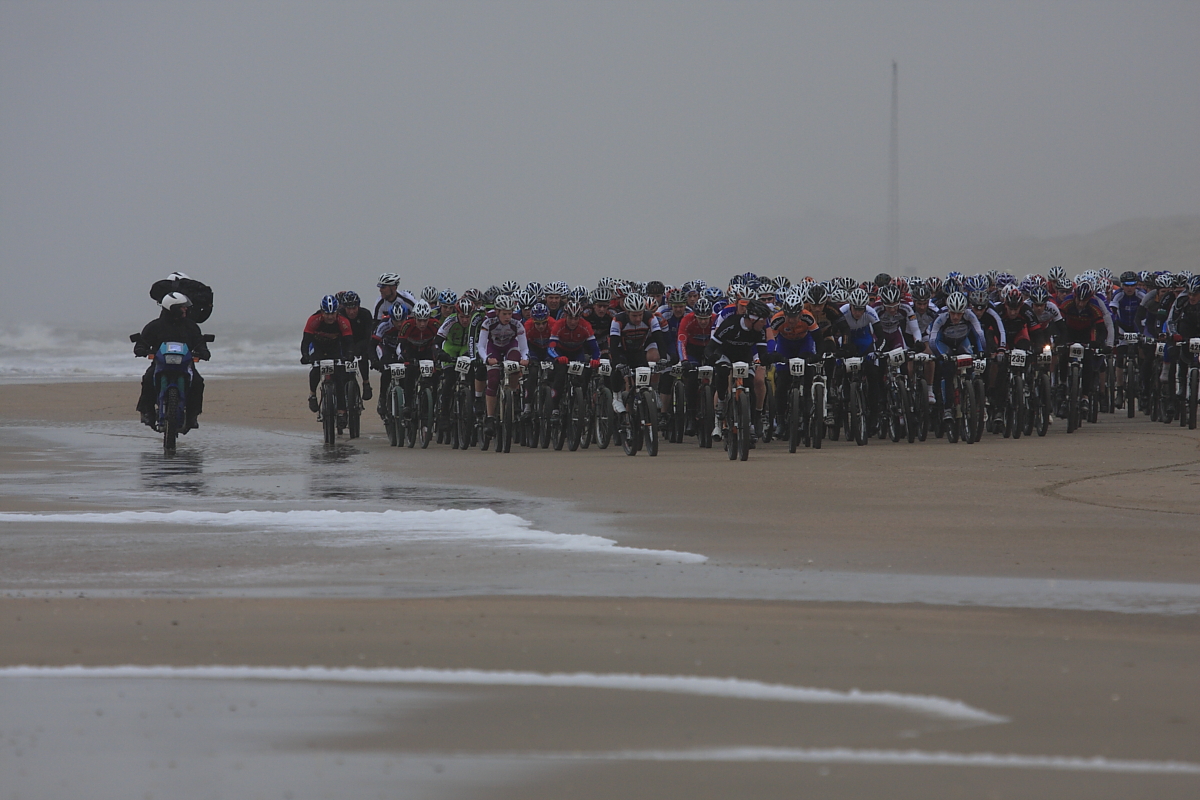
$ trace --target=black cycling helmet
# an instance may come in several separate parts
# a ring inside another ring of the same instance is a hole
[[[878,289],[891,283],[892,279],[889,274],[881,272],[875,276],[874,283]]]
[[[1120,277],[1120,283],[1125,286],[1135,286],[1139,280],[1139,276],[1134,271],[1124,271]]]
[[[808,297],[810,302],[815,305],[821,305],[825,303],[828,297],[828,291],[824,284],[817,283],[812,286],[808,289]]]
[[[652,280],[647,283],[646,286],[645,293],[651,295],[662,295],[665,291],[665,286],[662,281]]]
[[[770,311],[767,305],[762,300],[752,299],[748,301],[746,308],[746,315],[751,318],[766,319],[770,316]]]

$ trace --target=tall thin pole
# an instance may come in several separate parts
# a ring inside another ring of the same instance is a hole
[[[892,81],[890,150],[889,203],[889,222],[887,246],[887,272],[894,277],[899,273],[899,174],[898,163],[899,153],[898,130],[898,63],[893,60]]]

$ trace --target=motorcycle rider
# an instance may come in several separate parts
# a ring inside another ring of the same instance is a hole
[[[144,325],[134,348],[134,354],[139,357],[153,357],[164,342],[180,342],[186,344],[193,358],[207,360],[211,357],[206,342],[197,323],[188,317],[192,302],[188,297],[178,292],[169,292],[160,299],[161,311],[159,317]],[[141,392],[136,408],[140,413],[142,423],[152,426],[156,419],[157,393],[154,381],[155,366],[152,362],[142,379]],[[193,365],[188,389],[186,429],[199,427],[196,418],[202,413],[203,403],[204,381]]]

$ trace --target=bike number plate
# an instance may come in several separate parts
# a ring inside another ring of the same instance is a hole
[[[700,366],[697,371],[701,382],[705,383],[709,383],[711,382],[714,369],[712,366]]]
[[[747,378],[749,375],[749,364],[746,362],[742,362],[734,362],[732,366],[732,373],[735,378]]]
[[[1125,344],[1136,344],[1140,338],[1137,333],[1131,333],[1125,332],[1122,337]]]
[[[845,365],[848,370],[852,372],[858,372],[861,368],[863,360],[861,357],[851,357],[845,359]]]
[[[905,350],[902,348],[897,348],[888,352],[887,355],[890,365],[898,367],[905,363]]]
[[[404,377],[406,373],[406,365],[403,363],[394,363],[389,365],[389,369],[393,377]]]
[[[649,367],[637,367],[635,370],[635,385],[639,387],[650,386],[651,370]]]
[[[568,371],[570,375],[575,376],[583,375],[584,369],[584,363],[577,361],[573,361],[568,364]]]
[[[504,365],[505,375],[511,375],[520,371],[520,363],[516,361],[504,360]]]
[[[1082,359],[1084,354],[1084,348],[1082,344],[1074,343],[1070,345],[1070,358],[1075,360]]]
[[[319,363],[320,374],[325,375],[332,374],[334,371],[336,362],[332,360],[323,360],[317,363]]]
[[[1191,353],[1196,354],[1200,354],[1200,338],[1193,338],[1189,340],[1189,349]]]
[[[465,375],[471,370],[472,361],[470,357],[466,356],[461,356],[456,359],[455,370],[460,374]]]
[[[434,372],[434,364],[432,360],[419,360],[419,365],[420,375],[427,378],[432,376]]]
[[[1012,367],[1019,368],[1025,367],[1027,355],[1026,351],[1018,349],[1012,351],[1009,355],[1009,362]]]
[[[605,376],[610,375],[612,371],[611,362],[607,359],[600,359],[598,370],[599,374]]]
[[[1155,351],[1157,356],[1162,358],[1165,354],[1166,348],[1166,343],[1157,343]]]
[[[789,370],[791,375],[796,376],[803,376],[805,369],[805,360],[798,358],[789,359]]]

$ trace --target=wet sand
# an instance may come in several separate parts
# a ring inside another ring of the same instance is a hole
[[[962,445],[872,442],[866,449],[840,443],[791,456],[778,446],[759,447],[746,464],[730,464],[718,452],[665,444],[657,460],[608,451],[483,453],[388,448],[377,419],[369,416],[345,463],[379,477],[378,491],[348,501],[386,507],[389,481],[470,497],[527,517],[546,530],[585,529],[629,546],[705,554],[715,584],[708,598],[637,597],[621,572],[655,578],[653,563],[606,567],[570,562],[602,592],[608,584],[618,597],[573,597],[567,587],[516,598],[523,580],[534,586],[560,569],[551,562],[525,573],[498,557],[490,566],[505,597],[468,581],[471,597],[319,597],[310,584],[279,597],[15,597],[0,598],[0,665],[137,664],[412,667],[716,676],[834,689],[900,692],[951,698],[1009,719],[1003,724],[961,726],[839,708],[559,689],[422,689],[418,711],[395,709],[368,729],[321,732],[277,745],[287,751],[416,759],[429,780],[402,783],[414,796],[843,797],[1062,797],[1195,796],[1199,777],[918,765],[645,761],[633,756],[604,761],[585,754],[747,747],[880,749],[1200,761],[1200,641],[1195,613],[1137,613],[873,603],[780,600],[768,576],[798,573],[1138,582],[1200,584],[1200,436],[1177,428],[1105,416],[1069,438],[1058,424],[1047,438]],[[103,478],[104,466],[64,446],[29,444],[0,453],[0,477],[23,489],[0,494],[0,512],[132,508],[138,493],[71,493],[19,483],[30,470],[81,486]],[[203,423],[296,434],[319,446],[319,432],[305,406],[301,379],[211,381]],[[129,419],[135,386],[103,384],[8,386],[0,396],[0,421],[58,427]],[[256,488],[245,497],[267,497],[245,468],[239,474],[177,478],[208,483],[178,499],[189,507],[231,502],[238,480]],[[23,540],[5,548],[31,586],[53,571],[53,562]],[[118,583],[116,566],[97,565],[104,551],[82,548],[66,557]],[[18,788],[37,790],[38,761],[3,750],[0,763],[33,768]],[[182,547],[173,552],[199,570],[198,586],[226,587],[203,571],[200,556]],[[399,562],[384,568],[392,589],[417,582]],[[154,451],[154,438],[130,420],[130,446]],[[456,581],[454,570],[438,566],[421,591]],[[767,595],[754,601],[723,597],[728,588]],[[296,496],[321,507],[309,484],[298,484]],[[470,567],[475,576],[488,574],[486,558]],[[367,572],[356,560],[341,572]]]

